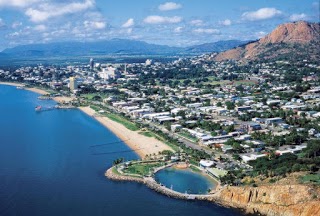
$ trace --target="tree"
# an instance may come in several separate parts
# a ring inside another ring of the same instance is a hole
[[[113,161],[113,165],[117,165],[123,162],[124,162],[124,158],[119,158]]]
[[[164,127],[169,131],[171,131],[171,123],[169,122],[164,122]]]
[[[226,104],[224,105],[226,105],[228,110],[232,110],[236,107],[235,106],[234,102],[228,101],[224,103]]]
[[[309,140],[307,146],[307,148],[305,150],[306,153],[309,159],[309,157],[317,158],[315,157],[320,156],[320,140]]]

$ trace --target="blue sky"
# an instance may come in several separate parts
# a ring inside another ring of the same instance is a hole
[[[32,0],[0,0],[0,50],[22,44],[68,41],[88,41],[121,38],[146,41],[152,43],[179,46],[185,46],[230,39],[251,40],[264,36],[281,23],[303,20],[319,22],[319,0],[210,0],[181,0],[173,1],[151,0]]]

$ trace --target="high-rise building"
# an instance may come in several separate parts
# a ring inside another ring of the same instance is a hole
[[[146,66],[148,66],[152,65],[153,61],[152,59],[147,59],[145,63]]]
[[[71,91],[75,90],[79,87],[77,85],[76,78],[75,77],[71,77],[69,78],[70,84],[69,82],[69,87]]]
[[[94,61],[92,57],[90,60],[90,69],[93,70],[94,68]]]

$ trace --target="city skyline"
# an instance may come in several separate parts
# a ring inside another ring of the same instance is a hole
[[[106,40],[116,38],[139,40],[157,44],[163,44],[173,46],[184,46],[232,39],[251,40],[263,37],[278,25],[282,23],[304,20],[314,22],[319,22],[319,3],[313,0],[299,1],[283,1],[279,2],[274,0],[254,2],[247,0],[241,2],[228,0],[222,2],[205,0],[195,2],[175,1],[155,1],[139,0],[134,2],[122,0],[116,2],[97,0],[76,0],[72,1],[50,0],[16,0],[10,1],[0,0],[0,50],[7,48],[25,44],[70,41],[85,41]]]

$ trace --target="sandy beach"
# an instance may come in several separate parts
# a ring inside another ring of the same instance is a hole
[[[119,137],[122,140],[142,158],[143,158],[147,155],[153,154],[157,154],[162,151],[165,150],[172,150],[171,148],[162,142],[152,137],[147,137],[138,133],[138,131],[131,131],[121,124],[113,121],[106,117],[99,116],[94,110],[89,107],[80,107],[79,109],[88,115],[93,117]]]

